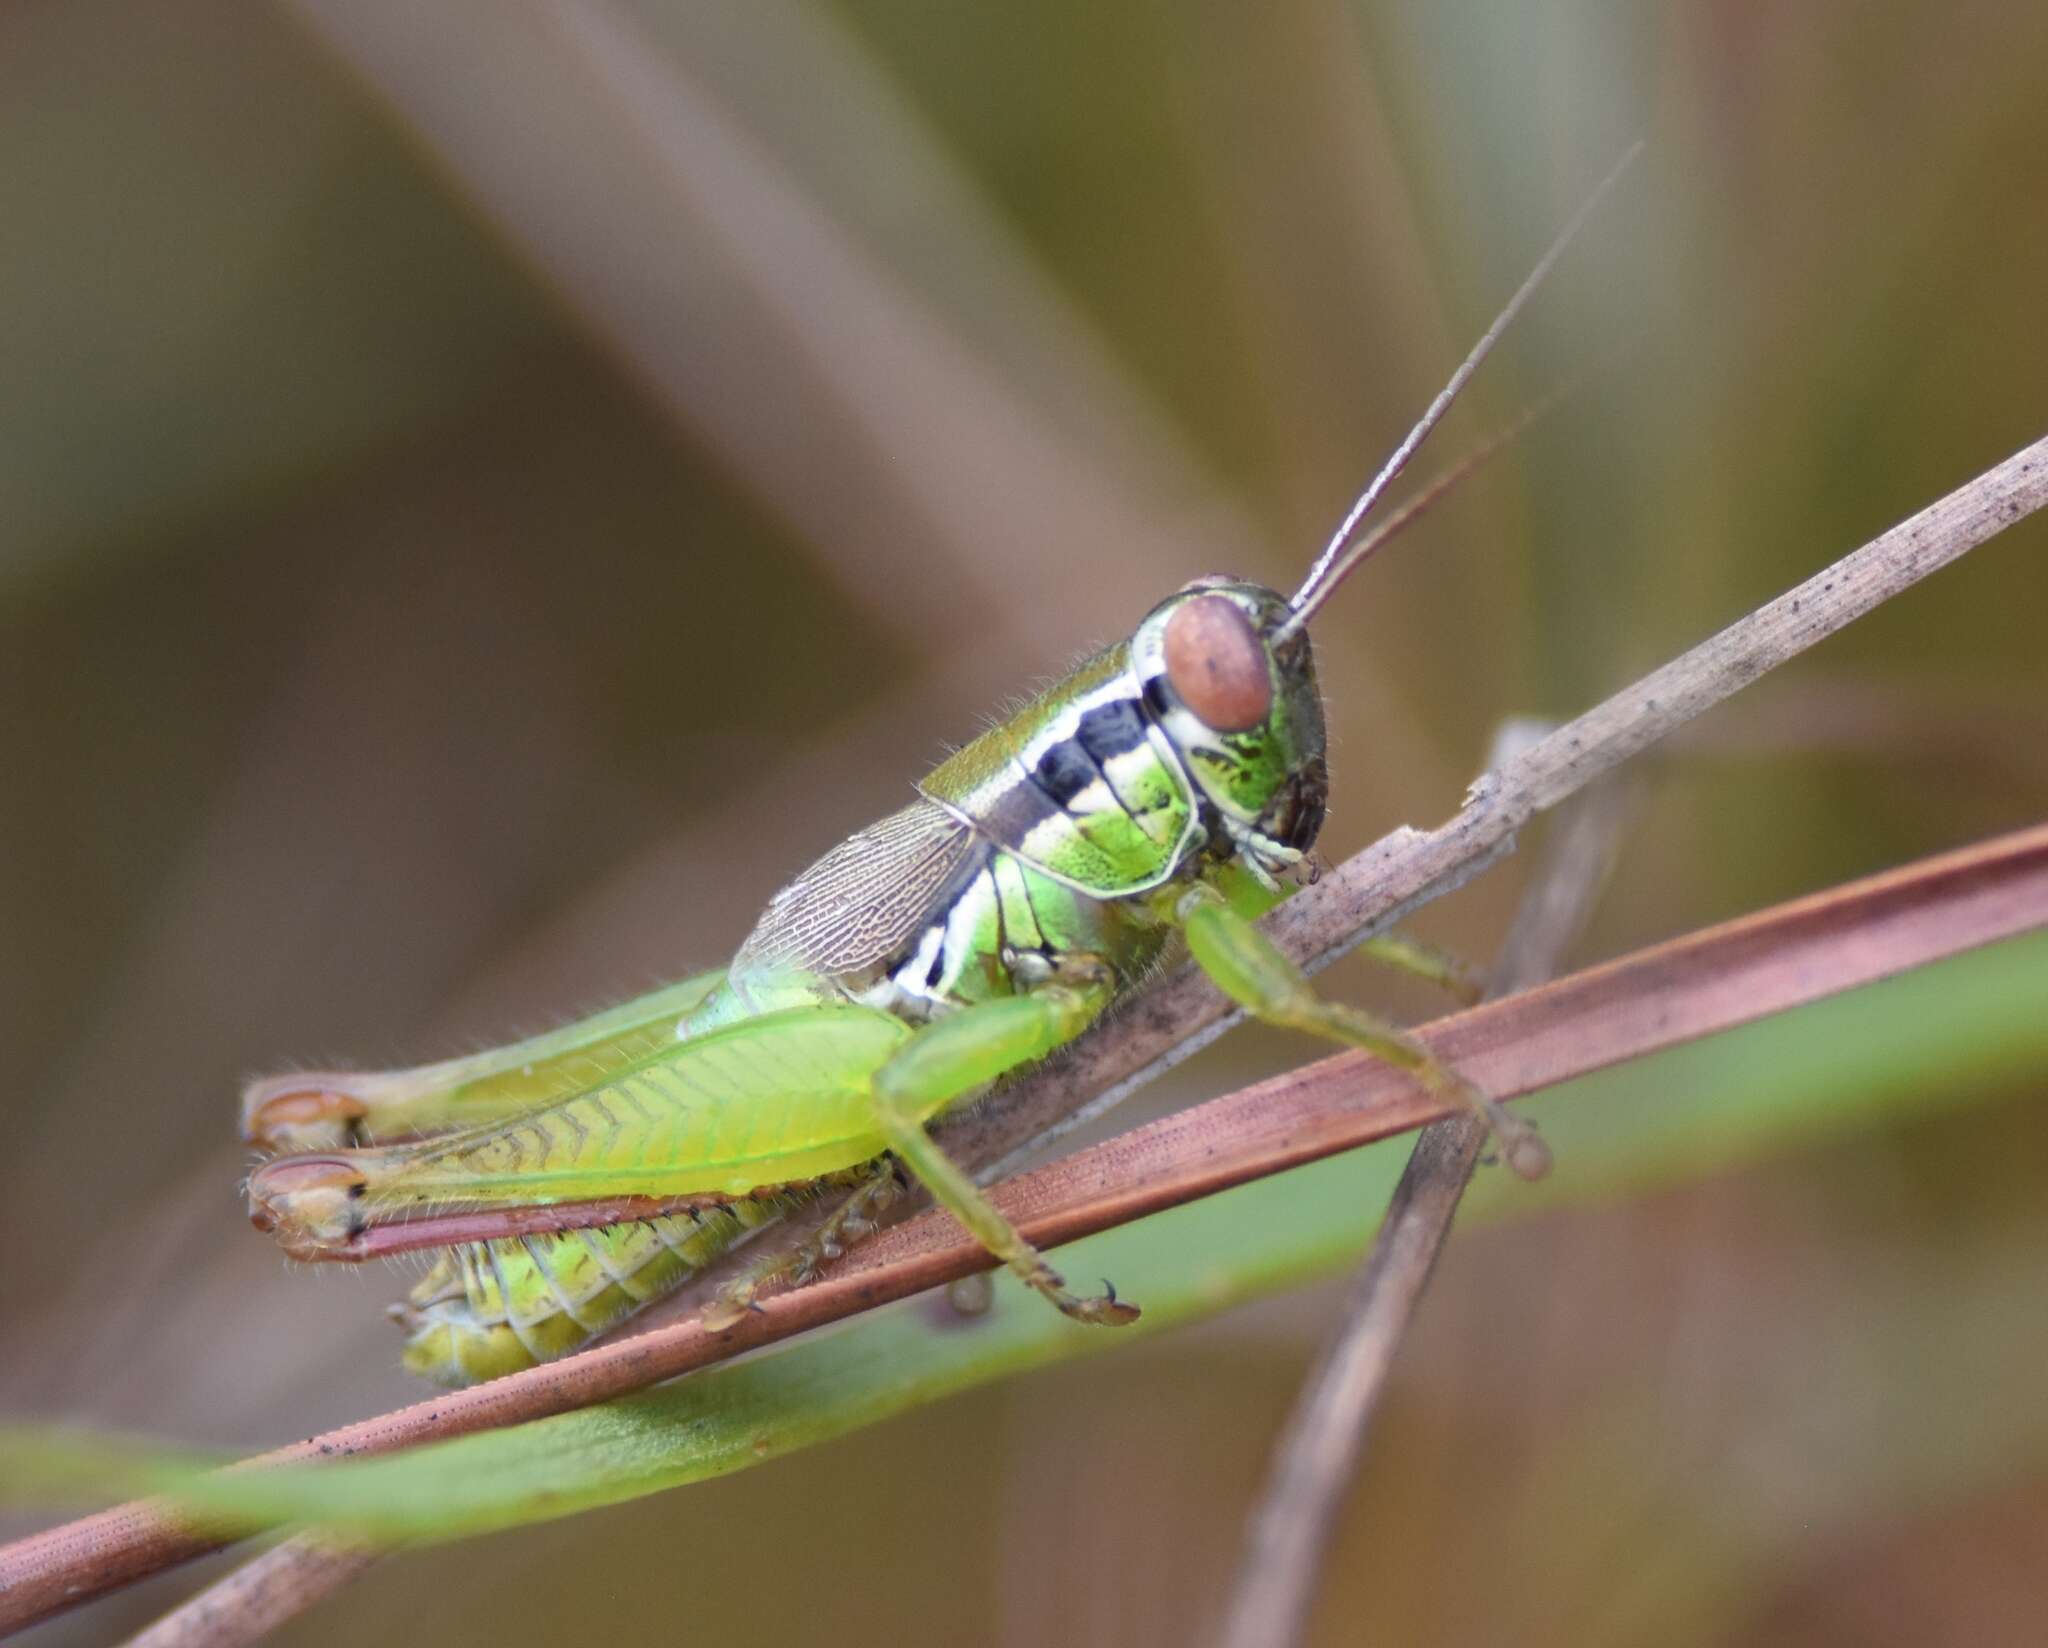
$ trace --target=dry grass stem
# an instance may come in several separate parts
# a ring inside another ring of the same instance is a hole
[[[2048,824],[1772,908],[1437,1021],[1416,1032],[1434,1051],[1506,1100],[2048,924]],[[1032,1241],[1050,1247],[1438,1120],[1450,1113],[1395,1070],[1360,1053],[1344,1053],[1175,1114],[1002,1184],[993,1197]],[[694,1319],[376,1417],[240,1462],[237,1469],[380,1453],[588,1406],[991,1268],[991,1257],[946,1215],[929,1211],[860,1245],[823,1280],[767,1298],[736,1326],[712,1333]],[[221,1539],[184,1524],[162,1505],[142,1500],[0,1547],[0,1630],[11,1629],[219,1546]]]
[[[253,1558],[157,1620],[129,1640],[128,1648],[244,1648],[337,1590],[381,1559],[377,1550],[304,1533],[292,1536]]]
[[[1248,1522],[1246,1546],[1221,1639],[1225,1648],[1263,1648],[1300,1641],[1331,1531],[1396,1352],[1430,1276],[1488,1137],[1484,1124],[1471,1115],[1453,1115],[1423,1128],[1324,1352],[1306,1381],[1276,1447],[1267,1483]],[[1590,914],[1616,853],[1631,806],[1631,787],[1616,775],[1589,788],[1565,813],[1489,977],[1488,999],[1498,999],[1544,982],[1553,974]]]

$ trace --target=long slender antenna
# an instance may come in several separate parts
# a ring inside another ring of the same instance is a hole
[[[1571,375],[1548,390],[1446,468],[1434,475],[1390,514],[1352,543],[1337,578],[1346,577],[1491,459],[1512,444],[1613,359],[1609,354],[1600,363]],[[1291,633],[1307,620],[1313,608],[1293,614],[1276,634]]]
[[[1589,219],[1617,185],[1644,148],[1644,140],[1635,141],[1581,205],[1402,442],[1349,509],[1290,603],[1291,614],[1274,637],[1276,643],[1302,628],[1356,566],[1392,534],[1384,529],[1352,544],[1353,533],[1450,408],[1462,389]],[[1496,438],[1477,457],[1489,456],[1503,443]],[[1477,462],[1457,465],[1453,479],[1469,471]],[[1398,518],[1403,525],[1422,511],[1414,508]],[[1431,500],[1444,489],[1440,485],[1432,490]],[[1549,395],[1539,407],[1555,399]]]

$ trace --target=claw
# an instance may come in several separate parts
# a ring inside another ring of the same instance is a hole
[[[1141,1315],[1140,1307],[1119,1300],[1114,1285],[1104,1278],[1104,1295],[1092,1298],[1078,1298],[1063,1296],[1056,1301],[1063,1312],[1073,1319],[1093,1325],[1121,1326],[1135,1322]]]

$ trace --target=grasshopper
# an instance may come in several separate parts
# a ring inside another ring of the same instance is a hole
[[[1536,1134],[1390,1023],[1324,998],[1253,923],[1309,873],[1327,796],[1324,719],[1307,623],[1352,569],[1418,509],[1359,538],[1358,526],[1616,179],[1620,166],[1585,203],[1343,521],[1293,597],[1230,576],[1199,577],[923,778],[912,804],[850,837],[774,896],[732,962],[549,1033],[469,1057],[387,1074],[305,1073],[253,1082],[242,1098],[245,1136],[279,1154],[248,1180],[252,1220],[298,1259],[359,1259],[422,1247],[443,1250],[402,1306],[406,1366],[441,1383],[469,1384],[561,1355],[625,1319],[805,1197],[842,1187],[851,1193],[791,1268],[800,1274],[862,1232],[913,1177],[1028,1286],[1077,1322],[1115,1326],[1139,1314],[1114,1291],[1078,1296],[928,1135],[927,1122],[1063,1047],[1144,982],[1176,938],[1220,989],[1254,1018],[1373,1052],[1483,1118],[1515,1171],[1535,1178],[1549,1159]],[[728,1321],[750,1303],[763,1274],[726,1288],[708,1314]]]

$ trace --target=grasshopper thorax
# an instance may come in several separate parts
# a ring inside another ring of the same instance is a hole
[[[1292,610],[1281,595],[1264,587],[1226,577],[1207,577],[1190,583],[1147,615],[1132,637],[1130,658],[1148,713],[1173,746],[1222,834],[1215,847],[1235,850],[1260,871],[1274,872],[1294,862],[1313,845],[1323,819],[1327,792],[1324,718],[1308,634],[1298,627],[1282,635]]]

